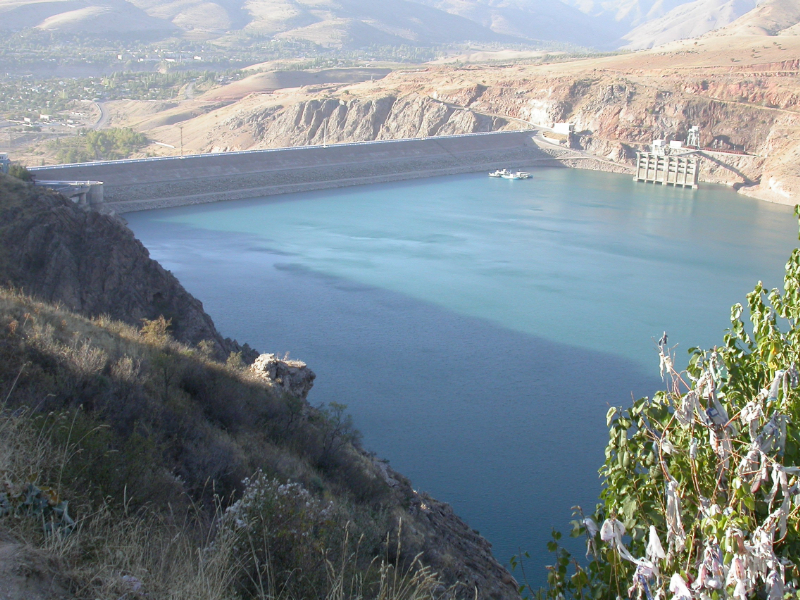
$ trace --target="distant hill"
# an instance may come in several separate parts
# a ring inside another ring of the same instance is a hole
[[[627,42],[623,47],[629,49],[637,49],[650,48],[681,39],[695,38],[708,32],[730,24],[756,7],[758,0],[695,0],[676,7],[660,17],[646,22],[624,35],[622,39]]]
[[[126,36],[161,36],[182,35],[211,39],[238,32],[283,40],[301,40],[333,48],[359,48],[374,45],[400,45],[423,46],[469,42],[507,47],[539,41],[557,42],[599,49],[641,49],[696,36],[729,25],[758,6],[763,9],[736,26],[766,32],[785,29],[797,23],[800,3],[795,0],[601,0],[361,0],[0,0],[0,31],[35,27],[46,30]]]
[[[170,0],[60,0],[39,2],[24,0],[0,0],[0,29],[18,29],[28,27],[75,32],[129,33],[147,31],[162,31],[166,34],[183,31],[216,35],[237,31],[288,39],[306,40],[326,46],[345,47],[375,44],[390,45],[408,44],[421,46],[470,41],[478,42],[519,43],[524,39],[496,32],[470,19],[429,6],[406,0],[382,0],[378,3],[367,0]]]
[[[153,17],[125,0],[47,0],[36,2],[24,0],[0,0],[0,30],[14,30],[36,27],[48,30],[57,30],[71,33],[92,30],[108,33],[157,32],[163,35],[168,35],[178,30],[176,26],[168,21]]]
[[[718,31],[717,35],[800,35],[800,2],[796,0],[766,0],[755,9],[740,18],[726,27]]]
[[[497,33],[529,40],[554,40],[586,47],[612,47],[614,42],[627,31],[626,27],[613,22],[605,23],[605,27],[598,27],[598,18],[584,13],[572,6],[556,0],[413,0],[471,20]]]
[[[562,0],[567,4],[590,16],[597,17],[610,22],[615,22],[629,29],[661,17],[675,8],[688,3],[693,0]]]

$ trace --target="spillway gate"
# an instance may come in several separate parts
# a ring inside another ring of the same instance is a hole
[[[699,162],[696,157],[685,155],[668,155],[649,152],[638,152],[637,157],[634,181],[684,187],[698,188],[699,168]]]

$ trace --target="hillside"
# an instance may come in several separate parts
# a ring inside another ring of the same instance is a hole
[[[174,340],[170,322],[160,317],[130,325],[102,315],[90,319],[40,298],[57,296],[58,281],[46,276],[33,297],[0,285],[0,474],[0,591],[13,600],[184,598],[227,600],[264,596],[268,588],[288,598],[333,597],[337,589],[359,597],[401,599],[401,586],[423,600],[450,588],[454,598],[469,596],[518,599],[515,582],[491,555],[490,545],[455,515],[449,506],[413,489],[409,481],[363,449],[342,404],[313,408],[306,398],[315,376],[303,363],[263,355],[249,367],[236,354],[223,363],[215,359],[210,344],[187,345]],[[77,238],[135,255],[131,262],[148,261],[123,226],[109,217],[87,214],[62,197],[0,175],[0,212],[4,239],[25,240],[16,254],[4,243],[3,269],[49,273],[77,248],[66,247]],[[121,270],[134,299],[152,282],[153,265],[144,268],[129,264]],[[78,269],[76,286],[100,294],[108,280],[91,269]],[[200,311],[199,303],[188,295],[174,301]],[[39,251],[41,239],[56,239],[46,254]],[[159,299],[151,296],[151,311],[158,314]],[[131,300],[119,295],[107,305]]]
[[[68,33],[86,31],[103,31],[107,34],[118,34],[153,35],[161,37],[174,33],[177,29],[172,23],[149,15],[126,0],[103,0],[99,2],[91,2],[87,0],[59,0],[36,2],[27,2],[23,0],[0,0],[0,30],[14,30],[36,27],[47,30],[56,30]]]
[[[678,40],[694,38],[728,25],[755,8],[758,0],[697,0],[676,7],[661,17],[646,22],[625,34],[623,38],[627,43],[622,47],[633,50],[654,47]]]
[[[677,7],[691,2],[694,0],[564,0],[566,4],[574,7],[589,15],[615,21],[629,27],[636,27],[652,20],[662,17]]]
[[[507,0],[385,0],[379,3],[363,0],[61,0],[0,0],[0,30],[36,28],[48,31],[135,40],[181,36],[191,40],[213,40],[225,46],[247,47],[250,41],[267,39],[311,43],[326,49],[355,49],[373,46],[430,46],[456,44],[514,46],[557,42],[583,48],[612,49],[618,47],[641,48],[701,34],[727,24],[755,6],[759,0]]]
[[[637,149],[646,149],[655,138],[682,139],[691,125],[702,127],[702,144],[723,149],[745,148],[750,155],[739,157],[730,155],[704,160],[703,180],[734,185],[751,195],[791,204],[800,190],[797,161],[800,120],[800,37],[790,34],[800,20],[788,0],[771,0],[727,27],[696,40],[677,42],[655,49],[599,58],[555,60],[541,64],[474,64],[462,67],[430,64],[423,69],[395,70],[379,80],[275,89],[263,94],[255,83],[249,88],[238,82],[155,113],[153,103],[129,102],[111,103],[112,125],[134,127],[158,142],[177,145],[180,133],[173,123],[182,122],[185,147],[194,153],[315,144],[439,135],[544,126],[567,120],[577,125],[576,145],[606,159],[630,165]],[[742,34],[733,29],[756,20],[765,27],[783,27],[776,36]],[[166,155],[164,148],[152,145],[147,151]],[[216,104],[222,97],[231,102],[223,107]]]
[[[203,309],[202,303],[190,295],[171,274],[149,257],[149,253],[125,226],[111,217],[75,209],[71,202],[47,190],[19,186],[13,191],[5,184],[0,207],[0,233],[4,241],[0,251],[0,285],[12,286],[46,301],[90,317],[106,316],[139,327],[143,319],[154,319],[162,315],[171,320],[173,333],[177,340],[187,344],[207,343],[215,357],[225,360],[231,352],[244,352],[245,359],[254,360],[254,351],[222,336]]]
[[[766,36],[783,35],[797,35],[797,28],[800,23],[800,4],[791,0],[767,0],[760,2],[757,8],[743,16],[735,22],[716,33],[720,35],[729,36],[746,35]]]
[[[628,29],[611,21],[604,22],[602,27],[598,27],[598,19],[559,1],[545,0],[476,0],[469,2],[461,0],[414,0],[471,20],[497,33],[515,37],[522,40],[552,40],[571,43],[577,46],[603,48],[613,47],[614,41]]]
[[[195,0],[172,2],[161,0],[65,0],[37,3],[20,0],[0,0],[0,29],[18,29],[24,27],[34,27],[72,33],[92,33],[140,35],[147,32],[159,32],[163,35],[178,33],[211,38],[237,31],[256,36],[267,36],[277,39],[305,40],[323,46],[346,47],[372,45],[426,45],[470,41],[481,42],[514,42],[510,36],[499,34],[471,20],[407,0],[386,0],[378,4],[364,0],[301,0],[289,2],[285,0],[221,0],[214,2]]]

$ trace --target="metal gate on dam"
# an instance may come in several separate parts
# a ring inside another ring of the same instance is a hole
[[[38,182],[91,180],[103,182],[103,209],[120,213],[157,208],[259,197],[271,195],[452,174],[466,173],[499,168],[513,168],[553,158],[538,147],[532,138],[532,131],[510,131],[425,138],[300,147],[159,158],[113,161],[31,168]]]

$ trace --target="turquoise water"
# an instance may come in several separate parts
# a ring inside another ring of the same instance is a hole
[[[789,208],[747,199],[723,187],[707,186],[695,191],[633,183],[628,176],[562,169],[538,169],[529,181],[494,180],[482,175],[454,176],[129,214],[130,227],[162,264],[202,301],[221,331],[263,351],[290,354],[309,363],[318,376],[310,402],[346,402],[364,436],[365,446],[386,458],[420,488],[447,502],[490,541],[501,562],[521,549],[531,551],[535,568],[550,561],[543,547],[553,526],[566,529],[574,503],[592,508],[600,488],[597,473],[605,443],[604,416],[608,408],[660,388],[654,340],[666,329],[681,358],[690,346],[721,343],[731,304],[741,301],[760,278],[769,286],[781,286],[784,262],[795,245],[797,226]]]

